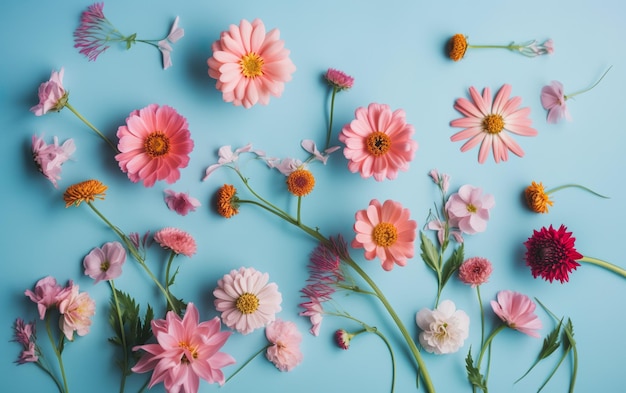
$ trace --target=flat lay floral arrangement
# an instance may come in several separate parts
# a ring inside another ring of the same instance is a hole
[[[53,69],[49,79],[41,82],[30,116],[75,116],[113,158],[108,165],[147,189],[165,183],[164,207],[183,217],[207,208],[236,226],[239,217],[254,209],[263,212],[269,226],[279,221],[288,232],[309,239],[307,278],[298,294],[281,291],[281,284],[250,261],[236,269],[228,270],[211,286],[212,310],[203,310],[199,299],[185,299],[175,294],[182,284],[178,274],[197,253],[198,239],[190,232],[163,222],[160,229],[145,228],[142,232],[126,232],[108,217],[115,207],[107,203],[107,195],[116,193],[93,172],[84,174],[84,181],[63,185],[63,170],[79,149],[74,140],[39,134],[29,135],[32,157],[32,182],[47,182],[58,193],[58,203],[89,216],[88,223],[110,229],[110,238],[101,244],[76,245],[87,251],[79,264],[96,285],[109,287],[108,298],[94,298],[87,287],[76,283],[78,277],[57,277],[37,271],[23,293],[32,303],[14,321],[15,363],[47,375],[53,390],[72,392],[72,374],[63,360],[69,351],[81,352],[81,340],[90,333],[95,313],[107,313],[109,336],[100,338],[115,348],[115,357],[97,361],[115,364],[118,372],[108,391],[130,392],[128,379],[142,380],[140,392],[160,385],[168,392],[197,392],[208,384],[224,385],[234,378],[244,378],[247,364],[265,358],[282,373],[309,366],[302,344],[305,335],[318,336],[321,345],[333,345],[348,351],[361,335],[374,335],[388,349],[390,366],[389,391],[396,391],[397,363],[409,363],[415,372],[415,391],[438,392],[438,379],[429,372],[429,362],[452,353],[463,352],[468,391],[487,391],[498,375],[491,373],[492,347],[499,346],[498,335],[508,328],[536,349],[536,359],[519,371],[519,379],[510,381],[511,386],[533,373],[545,375],[537,390],[547,389],[555,372],[569,372],[568,385],[557,388],[574,392],[579,369],[575,320],[533,294],[500,287],[493,298],[481,293],[483,285],[500,286],[490,278],[497,266],[471,245],[474,237],[489,236],[489,220],[496,212],[499,196],[478,184],[461,184],[443,168],[423,168],[419,187],[432,187],[436,199],[425,204],[422,211],[410,211],[402,194],[390,200],[371,195],[369,204],[354,207],[353,226],[342,233],[329,233],[306,214],[308,196],[316,192],[316,177],[331,176],[329,160],[344,161],[348,172],[364,181],[390,184],[407,173],[421,147],[405,110],[377,101],[353,109],[351,122],[337,124],[336,104],[360,81],[349,72],[329,65],[311,77],[323,80],[329,96],[310,98],[329,105],[320,113],[328,127],[304,135],[288,157],[277,157],[262,144],[268,133],[243,146],[226,145],[204,157],[206,170],[194,189],[179,191],[174,188],[198,146],[182,109],[161,102],[131,109],[111,139],[80,110],[81,87],[65,85],[66,69]],[[513,85],[461,87],[450,102],[458,116],[450,120],[450,140],[464,154],[476,154],[477,167],[489,161],[505,166],[510,158],[524,158],[524,141],[538,135],[540,126],[531,122],[529,102],[539,100],[545,111],[545,123],[575,121],[569,110],[570,99],[602,86],[601,82],[611,76],[611,66],[601,75],[582,75],[578,91],[553,80],[532,97],[517,96]],[[290,57],[289,40],[259,18],[225,25],[206,56],[206,76],[222,96],[219,105],[233,105],[242,111],[258,109],[280,99],[298,68]],[[528,276],[563,286],[581,265],[594,265],[626,279],[626,270],[598,255],[589,256],[576,247],[576,235],[562,222],[536,227],[519,240]],[[176,43],[192,34],[177,15],[162,38],[148,41],[138,34],[117,30],[115,16],[105,14],[105,3],[96,3],[83,9],[73,35],[75,49],[88,61],[97,62],[112,46],[128,49],[124,56],[132,57],[134,45],[147,44],[160,52],[162,69],[178,66]],[[423,263],[431,274],[418,279],[437,283],[431,298],[410,298],[415,307],[412,325],[407,325],[387,296],[395,288],[377,284],[383,277],[416,263]],[[521,62],[558,53],[558,44],[550,39],[501,44],[473,43],[465,34],[452,32],[444,50],[451,62],[463,62],[466,56],[480,57],[483,49],[507,50]],[[538,179],[518,186],[525,190],[520,199],[529,215],[546,215],[554,205],[553,193],[579,189],[565,197],[586,197],[586,203],[600,203],[610,196],[582,184],[545,184]],[[232,335],[247,335],[258,330],[265,331],[266,345],[251,349],[248,358],[236,358],[225,350]],[[455,280],[472,288],[477,308],[463,311],[446,292],[445,286]],[[362,319],[341,304],[348,295],[378,310],[385,321]],[[115,281],[128,269],[137,269],[147,276],[151,288],[121,286]],[[274,201],[262,193],[264,181],[280,184],[286,197]],[[344,321],[346,328],[331,331],[323,325],[327,317]],[[208,188],[215,191],[210,203],[194,197],[195,191]],[[285,298],[302,298],[298,310],[286,309],[281,304]],[[266,179],[246,174],[253,164],[266,169]],[[138,301],[140,292],[153,291],[157,295],[147,303]],[[217,184],[214,173],[225,172],[231,182]],[[482,332],[477,343],[469,339],[470,328]],[[296,322],[305,319],[311,327],[301,332]],[[374,263],[381,265],[377,272],[363,267]],[[575,111],[585,110],[582,98]],[[217,316],[205,320],[200,316],[209,313]],[[157,253],[162,261],[149,260]]]

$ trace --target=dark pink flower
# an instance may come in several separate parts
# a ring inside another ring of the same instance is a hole
[[[165,196],[165,201],[169,209],[176,212],[178,214],[183,216],[187,215],[191,211],[195,211],[197,207],[201,206],[199,200],[191,196],[187,193],[181,192],[176,192],[170,189],[164,190]]]
[[[97,247],[91,250],[87,256],[83,259],[84,272],[97,283],[102,280],[111,280],[120,276],[122,272],[122,266],[125,262],[126,258],[126,251],[120,242],[108,242],[103,245],[101,249]]]
[[[532,235],[524,244],[526,248],[525,260],[527,265],[531,268],[531,272],[534,278],[541,277],[550,282],[556,279],[563,283],[569,281],[569,274],[581,265],[576,261],[584,257],[575,249],[575,242],[576,238],[572,236],[572,232],[568,232],[566,227],[562,224],[558,229],[554,229],[551,224],[549,228],[543,227],[538,231],[534,230]]]
[[[492,265],[490,261],[485,258],[479,257],[472,257],[463,262],[459,268],[459,279],[464,283],[470,285],[474,288],[487,282],[492,272]]]
[[[79,26],[74,32],[75,48],[80,48],[80,53],[86,56],[91,61],[95,61],[99,55],[108,49],[111,41],[115,42],[123,37],[104,15],[103,11],[104,3],[94,3],[82,12]]]
[[[39,361],[36,344],[36,326],[34,320],[33,322],[25,323],[23,319],[17,317],[14,327],[14,339],[12,340],[22,345],[22,351],[15,363],[22,364]]]
[[[343,90],[347,90],[352,87],[354,82],[354,78],[337,69],[329,68],[325,74],[324,77],[328,84],[339,91]]]
[[[59,296],[65,289],[59,285],[54,277],[48,276],[36,282],[34,291],[28,290],[25,291],[25,295],[30,298],[33,302],[37,303],[40,318],[42,321],[45,317],[47,309],[53,306],[56,306],[59,300]]]
[[[267,348],[266,355],[267,359],[271,361],[280,371],[290,371],[303,361],[303,355],[300,349],[300,344],[302,340],[302,336],[295,323],[288,321],[284,321],[280,319],[279,318],[267,325],[265,330],[266,338],[272,345]]]
[[[175,254],[182,254],[189,257],[196,253],[197,247],[195,240],[189,233],[179,229],[171,227],[166,227],[155,233],[154,240],[162,246],[163,248],[172,250]]]

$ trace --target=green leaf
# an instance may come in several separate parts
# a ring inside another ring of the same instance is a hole
[[[442,280],[441,287],[442,289],[452,275],[456,272],[464,260],[464,244],[462,244],[457,248],[456,248],[452,254],[444,264],[442,271]]]
[[[438,254],[437,250],[435,246],[432,242],[424,233],[425,232],[420,232],[420,236],[421,242],[420,247],[421,251],[421,256],[425,263],[432,269],[437,273],[439,273],[440,269],[438,261]]]
[[[568,318],[567,322],[563,330],[563,338],[562,336],[564,350],[568,350],[576,345],[576,342],[574,338],[574,333],[572,320]]]
[[[466,367],[468,380],[470,384],[480,389],[484,392],[488,391],[487,390],[487,385],[486,381],[484,377],[474,365],[473,360],[471,356],[471,347],[466,358]]]
[[[542,347],[539,354],[537,358],[527,371],[520,378],[515,381],[515,383],[519,382],[522,379],[529,374],[532,369],[542,360],[546,358],[556,351],[560,345],[558,338],[561,330],[563,320],[562,318],[558,325],[544,338]]]
[[[177,267],[177,268],[167,284],[167,287],[169,287],[173,285],[175,283],[175,279],[178,273],[179,273],[179,268],[181,267]]]

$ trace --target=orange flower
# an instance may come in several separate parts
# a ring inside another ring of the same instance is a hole
[[[300,197],[304,196],[310,193],[313,189],[315,185],[315,178],[309,170],[305,169],[298,169],[289,174],[286,180],[288,191],[294,195]]]
[[[549,196],[546,192],[542,183],[537,183],[532,180],[532,184],[525,189],[525,197],[528,207],[533,211],[537,213],[548,213],[548,206],[553,206],[553,201],[549,200]]]
[[[238,214],[238,198],[236,194],[237,190],[234,186],[225,184],[218,190],[217,197],[217,210],[220,215],[226,218],[230,218],[234,215]]]
[[[457,61],[461,60],[464,56],[467,49],[468,45],[466,38],[463,34],[456,34],[449,39],[447,46],[449,58],[453,60],[453,61]]]
[[[87,203],[92,202],[96,199],[105,200],[105,192],[108,187],[98,180],[91,179],[69,186],[63,196],[67,208],[72,205],[78,206],[83,202]]]

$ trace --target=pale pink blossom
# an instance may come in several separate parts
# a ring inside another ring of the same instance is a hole
[[[306,151],[312,154],[315,159],[321,162],[325,165],[327,161],[330,154],[340,149],[340,146],[333,146],[326,149],[322,152],[319,151],[314,141],[306,139],[301,142],[302,148]]]
[[[354,78],[337,69],[329,68],[325,74],[324,77],[328,84],[339,91],[343,90],[347,90],[352,87],[354,82]]]
[[[448,174],[440,174],[437,169],[432,169],[429,173],[429,174],[434,182],[441,190],[443,194],[447,193],[449,187],[450,177]]]
[[[544,109],[548,110],[547,123],[557,123],[561,118],[565,118],[566,120],[571,121],[571,116],[567,107],[565,95],[562,83],[558,81],[553,81],[548,85],[544,86],[541,91],[541,103]]]
[[[274,29],[267,33],[263,22],[257,18],[250,22],[242,19],[239,25],[230,25],[229,30],[221,33],[220,38],[212,44],[213,55],[207,61],[209,68],[208,72],[209,76],[217,80],[216,88],[222,92],[224,101],[249,108],[258,103],[265,105],[269,104],[270,96],[280,97],[284,89],[284,84],[291,80],[291,74],[297,69],[289,57],[290,51],[284,48],[284,41],[279,39],[280,33],[278,29]]]
[[[491,262],[485,258],[479,257],[473,257],[464,261],[460,266],[458,272],[460,280],[464,283],[469,285],[474,288],[487,282],[493,270]]]
[[[61,168],[62,164],[69,160],[76,149],[73,139],[68,139],[60,146],[56,136],[53,137],[53,143],[49,145],[40,137],[32,135],[32,149],[33,159],[36,164],[39,171],[53,184],[55,188],[58,187],[57,180],[61,180]]]
[[[533,337],[540,337],[537,331],[542,328],[542,323],[534,313],[536,306],[534,302],[527,296],[523,294],[508,290],[504,290],[497,293],[497,301],[491,301],[491,306],[495,314],[509,327],[516,330]]]
[[[171,54],[172,48],[170,44],[174,44],[175,43],[184,36],[184,29],[178,27],[179,17],[177,16],[174,21],[171,27],[170,32],[166,38],[158,42],[157,47],[161,51],[163,58],[163,68],[165,69],[169,68],[172,64],[171,59]]]
[[[51,111],[61,111],[67,102],[68,94],[64,88],[62,82],[64,73],[64,69],[62,67],[59,72],[53,71],[52,72],[49,80],[41,84],[40,84],[38,92],[39,99],[39,103],[31,108],[29,109],[37,116],[41,116]]]
[[[324,310],[320,299],[311,297],[308,302],[304,302],[299,304],[299,306],[305,309],[298,314],[301,316],[309,317],[311,325],[310,332],[313,335],[318,337],[323,319]]]
[[[59,299],[59,296],[65,289],[59,285],[54,277],[48,276],[40,280],[36,283],[34,291],[28,290],[25,291],[25,295],[37,304],[38,309],[41,321],[45,318],[47,309],[53,306],[56,306]]]
[[[122,272],[122,267],[126,260],[126,251],[120,242],[107,242],[100,248],[93,248],[83,260],[84,273],[96,281],[93,283],[97,283],[102,280],[112,280],[120,276]]]
[[[176,212],[178,214],[184,216],[191,212],[195,211],[201,204],[198,199],[190,196],[189,193],[179,192],[169,189],[164,191],[165,195],[164,199],[169,209]]]
[[[79,336],[83,336],[89,333],[92,322],[91,318],[94,316],[96,305],[87,292],[79,292],[79,286],[70,281],[67,287],[68,290],[63,292],[64,296],[60,297],[58,303],[58,308],[61,315],[59,322],[59,326],[65,336],[69,340],[73,340],[73,335],[75,331]]]
[[[443,244],[446,239],[444,239],[446,228],[445,223],[441,221],[441,220],[437,218],[432,220],[427,223],[426,228],[430,230],[433,230],[437,232],[437,237],[439,244]],[[458,230],[452,228],[448,228],[448,232],[449,236],[452,236],[457,243],[463,243],[464,240],[461,232]]]
[[[233,151],[230,145],[223,146],[219,148],[218,153],[218,163],[210,165],[206,170],[204,178],[202,180],[206,180],[214,171],[223,166],[231,164],[236,163],[239,158],[239,154],[249,152],[254,153],[258,157],[264,157],[265,153],[260,150],[252,150],[252,144],[248,144],[240,148],[238,148]]]
[[[467,314],[461,310],[457,310],[454,302],[447,300],[443,300],[434,311],[426,308],[421,309],[416,315],[416,322],[420,329],[422,330],[419,335],[419,341],[423,348],[428,352],[438,354],[447,354],[457,352],[463,345],[469,334],[469,326],[470,320]]]
[[[182,320],[174,311],[167,312],[165,319],[153,319],[151,324],[156,343],[133,347],[134,351],[141,350],[146,351],[131,371],[138,373],[152,372],[148,387],[150,388],[163,381],[166,392],[191,393],[197,393],[199,389],[199,379],[201,378],[211,383],[225,384],[225,377],[222,368],[235,363],[235,359],[227,353],[219,352],[230,336],[231,332],[222,332],[220,320],[216,317],[209,321],[199,322],[199,313],[193,302],[189,302]]]
[[[303,355],[300,349],[300,345],[302,340],[302,336],[295,323],[288,321],[284,321],[280,319],[279,318],[267,325],[265,330],[266,338],[272,345],[267,348],[266,355],[267,359],[271,361],[280,371],[290,371],[302,362]]]
[[[468,185],[461,186],[458,192],[451,195],[446,203],[445,208],[449,216],[449,221],[451,226],[459,228],[463,233],[472,234],[486,231],[487,223],[489,219],[489,210],[495,206],[495,198],[490,194],[483,194],[481,188]]]
[[[197,245],[195,239],[188,233],[177,228],[167,227],[156,232],[154,236],[154,240],[161,245],[164,249],[168,249],[177,254],[181,254],[190,257],[197,252]]]

